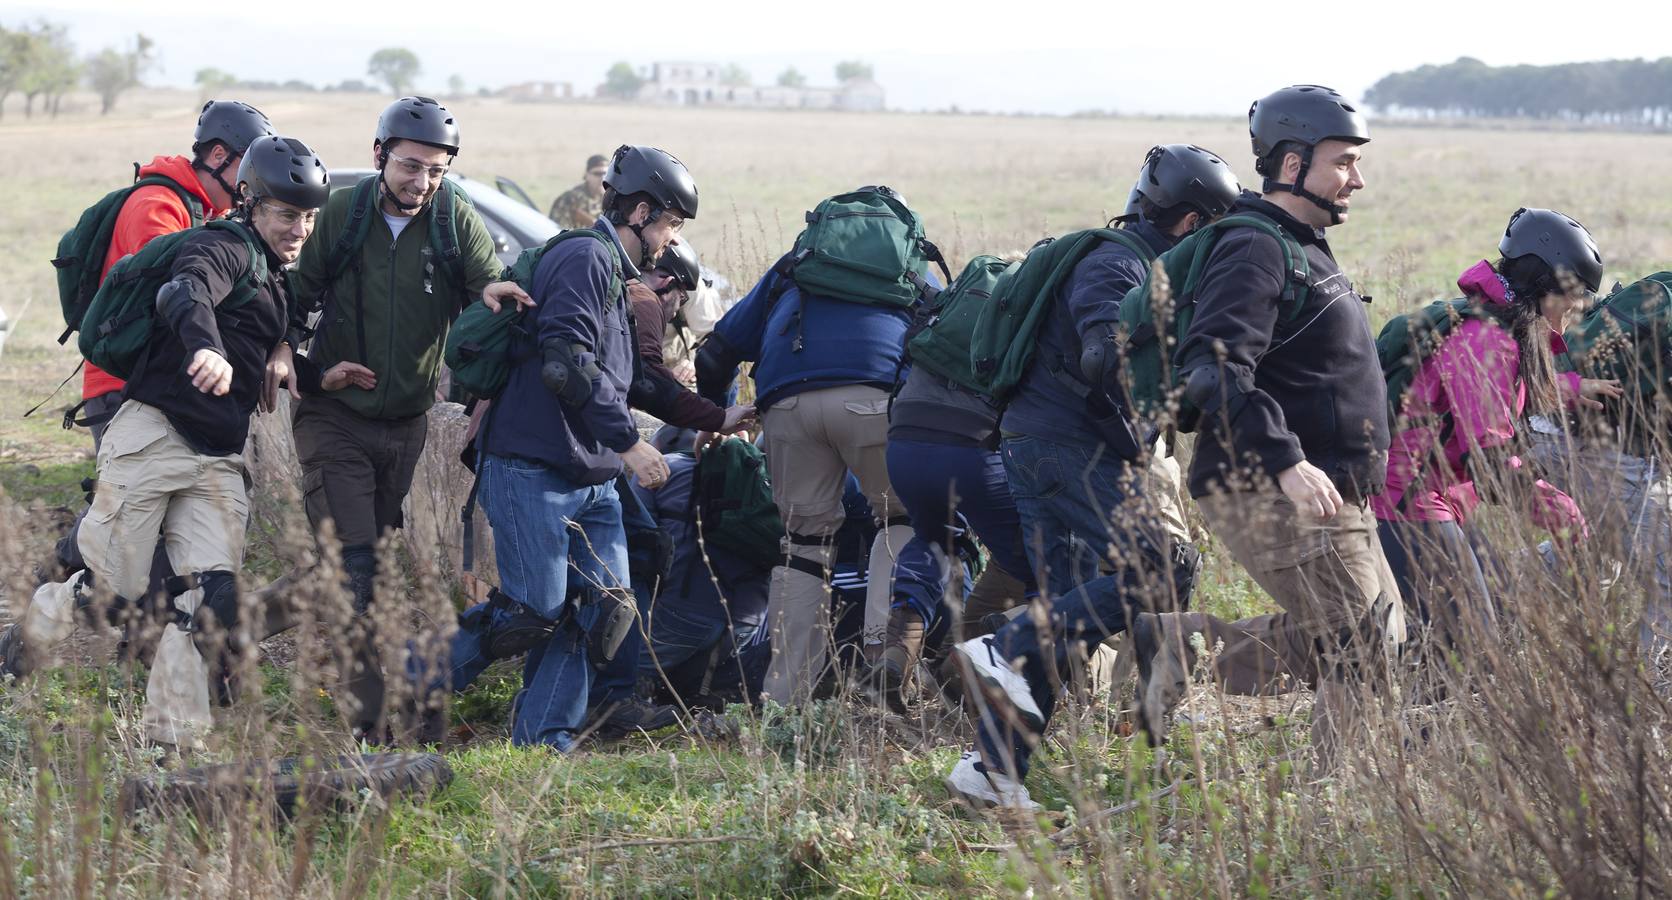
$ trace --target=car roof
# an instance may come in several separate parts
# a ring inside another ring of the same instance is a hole
[[[526,234],[531,244],[537,244],[558,233],[559,227],[545,215],[506,195],[490,184],[458,173],[449,172],[446,178],[465,191],[477,207]],[[376,174],[376,170],[368,168],[331,169],[333,191],[350,188],[366,177]]]

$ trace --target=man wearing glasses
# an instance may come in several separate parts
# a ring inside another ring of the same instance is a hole
[[[564,229],[584,228],[589,227],[603,214],[602,201],[604,192],[603,179],[607,173],[609,160],[604,155],[594,154],[587,161],[584,180],[557,197],[550,210],[549,217]]]
[[[367,617],[377,565],[374,547],[383,533],[402,526],[402,507],[427,437],[426,413],[434,402],[445,338],[456,315],[500,273],[487,228],[461,192],[443,182],[459,146],[459,131],[452,113],[431,98],[406,96],[387,107],[380,116],[372,149],[376,173],[351,190],[336,191],[319,216],[318,237],[304,249],[296,269],[298,296],[295,325],[318,313],[307,357],[296,360],[294,436],[304,475],[304,505],[313,529],[332,519],[356,613],[354,661],[344,676],[348,697],[338,699],[350,726],[362,734],[381,739],[384,684]],[[269,373],[275,384],[293,361],[281,358]],[[530,302],[514,284],[497,287],[522,302]]]
[[[40,586],[17,627],[0,633],[0,671],[18,675],[54,664],[56,652],[85,616],[112,594],[117,608],[146,592],[153,548],[163,536],[170,565],[180,577],[169,579],[168,622],[161,635],[147,685],[142,725],[146,741],[174,752],[197,748],[211,726],[209,661],[223,638],[237,650],[238,574],[243,560],[248,506],[244,453],[252,411],[273,399],[264,395],[264,369],[278,346],[297,339],[286,323],[292,298],[282,268],[296,260],[314,229],[316,209],[327,200],[328,176],[322,161],[299,140],[269,135],[249,143],[234,177],[240,203],[229,220],[190,230],[171,252],[164,282],[156,290],[149,337],[104,434],[98,461],[98,490],[78,538],[88,566],[68,580]],[[135,290],[151,290],[143,272]]]

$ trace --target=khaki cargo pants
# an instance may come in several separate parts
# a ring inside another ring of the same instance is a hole
[[[175,573],[240,570],[248,508],[243,457],[239,454],[220,457],[201,455],[187,445],[160,410],[129,399],[109,422],[98,456],[98,481],[94,501],[80,529],[79,547],[94,578],[96,593],[138,599],[147,592],[152,555],[160,533]],[[212,725],[208,688],[209,668],[189,633],[172,623],[165,628],[151,668],[142,723],[148,740],[179,747],[196,747]],[[68,584],[49,584],[38,590],[23,620],[25,642],[32,653],[46,652],[71,635],[76,623],[74,592]],[[195,588],[173,599],[176,610],[194,615],[202,599],[202,589]]]
[[[784,550],[801,568],[781,566],[772,570],[768,611],[773,656],[763,685],[767,696],[782,704],[799,704],[809,699],[825,667],[831,632],[829,591],[825,580],[809,570],[829,570],[833,552],[830,542],[846,517],[842,503],[847,472],[854,473],[877,518],[883,521],[905,514],[903,506],[893,499],[886,466],[888,393],[868,385],[848,385],[800,393],[775,403],[763,416],[767,463],[775,501],[789,533]],[[870,551],[863,639],[881,648],[891,601],[895,551],[911,539],[910,525],[904,523],[880,529]]]
[[[1405,622],[1399,590],[1378,542],[1375,519],[1365,502],[1348,500],[1331,521],[1301,516],[1291,501],[1279,494],[1234,493],[1204,497],[1198,501],[1210,528],[1239,563],[1284,611],[1228,623],[1200,614],[1170,614],[1162,617],[1165,640],[1179,640],[1179,633],[1205,624],[1207,647],[1215,653],[1213,674],[1227,693],[1251,695],[1279,693],[1311,685],[1317,689],[1312,738],[1325,770],[1333,763],[1341,732],[1355,716],[1357,682],[1377,682],[1386,671],[1394,648],[1405,639]]]

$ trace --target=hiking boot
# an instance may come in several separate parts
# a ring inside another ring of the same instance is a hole
[[[15,623],[0,628],[0,677],[9,676],[16,678],[23,678],[29,672],[21,625]]]
[[[925,625],[920,614],[908,606],[899,606],[891,610],[888,624],[887,643],[876,671],[884,698],[890,709],[899,714],[906,714],[904,692],[921,658],[925,634]]]
[[[1188,642],[1188,635],[1181,633],[1164,634],[1163,619],[1155,613],[1141,613],[1133,620],[1131,631],[1134,654],[1138,669],[1137,704],[1137,718],[1150,747],[1158,747],[1164,742],[1167,729],[1167,717],[1187,693],[1189,676],[1195,665],[1195,652]],[[1169,621],[1182,625],[1185,620],[1183,616],[1171,615]]]
[[[602,740],[612,740],[624,737],[636,731],[651,732],[679,724],[678,711],[672,705],[653,705],[635,696],[608,706],[593,719],[584,730],[590,730],[595,738]]]
[[[1017,783],[1001,772],[982,771],[976,767],[980,756],[974,751],[965,751],[944,783],[952,797],[978,809],[1003,807],[1036,813],[1043,808],[1031,798],[1025,786]]]
[[[974,700],[976,696],[995,714],[997,721],[1038,734],[1043,728],[1043,715],[1034,700],[1027,680],[1013,669],[997,650],[991,637],[980,637],[960,643],[954,649],[963,670],[965,689]],[[980,710],[981,703],[972,704],[972,710]]]

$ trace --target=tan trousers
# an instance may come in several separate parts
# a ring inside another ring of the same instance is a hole
[[[846,473],[854,473],[876,516],[883,520],[904,513],[904,507],[892,500],[886,462],[888,397],[879,387],[850,385],[805,392],[775,403],[763,416],[767,462],[775,500],[789,534],[784,551],[817,569],[828,569],[831,562],[830,540],[845,519],[842,503]],[[768,611],[773,651],[763,690],[771,699],[788,705],[808,700],[825,666],[830,637],[829,594],[825,580],[804,570],[780,566],[772,572]],[[865,641],[880,644],[886,630],[895,552],[912,537],[909,525],[880,529],[871,551],[864,625]]]
[[[160,410],[132,400],[125,402],[108,425],[99,453],[96,497],[80,529],[79,545],[99,595],[141,599],[147,590],[152,552],[161,533],[175,573],[240,570],[248,508],[242,456],[204,457],[186,444]],[[211,726],[207,665],[190,635],[172,622],[164,629],[150,673],[142,722],[148,740],[180,747],[196,747]],[[75,627],[75,592],[70,584],[49,584],[38,590],[24,618],[24,640],[36,656],[68,638]],[[203,599],[200,588],[174,598],[176,609],[193,614]]]
[[[1312,685],[1317,688],[1313,730],[1314,747],[1325,770],[1334,764],[1341,733],[1356,713],[1353,683],[1378,679],[1386,670],[1392,649],[1405,637],[1403,606],[1398,588],[1377,539],[1376,521],[1364,502],[1349,502],[1328,522],[1301,516],[1292,503],[1279,494],[1241,494],[1211,495],[1198,501],[1211,529],[1238,562],[1284,611],[1228,623],[1194,613],[1181,621],[1206,624],[1210,644],[1215,646],[1214,675],[1229,694],[1270,694]]]

